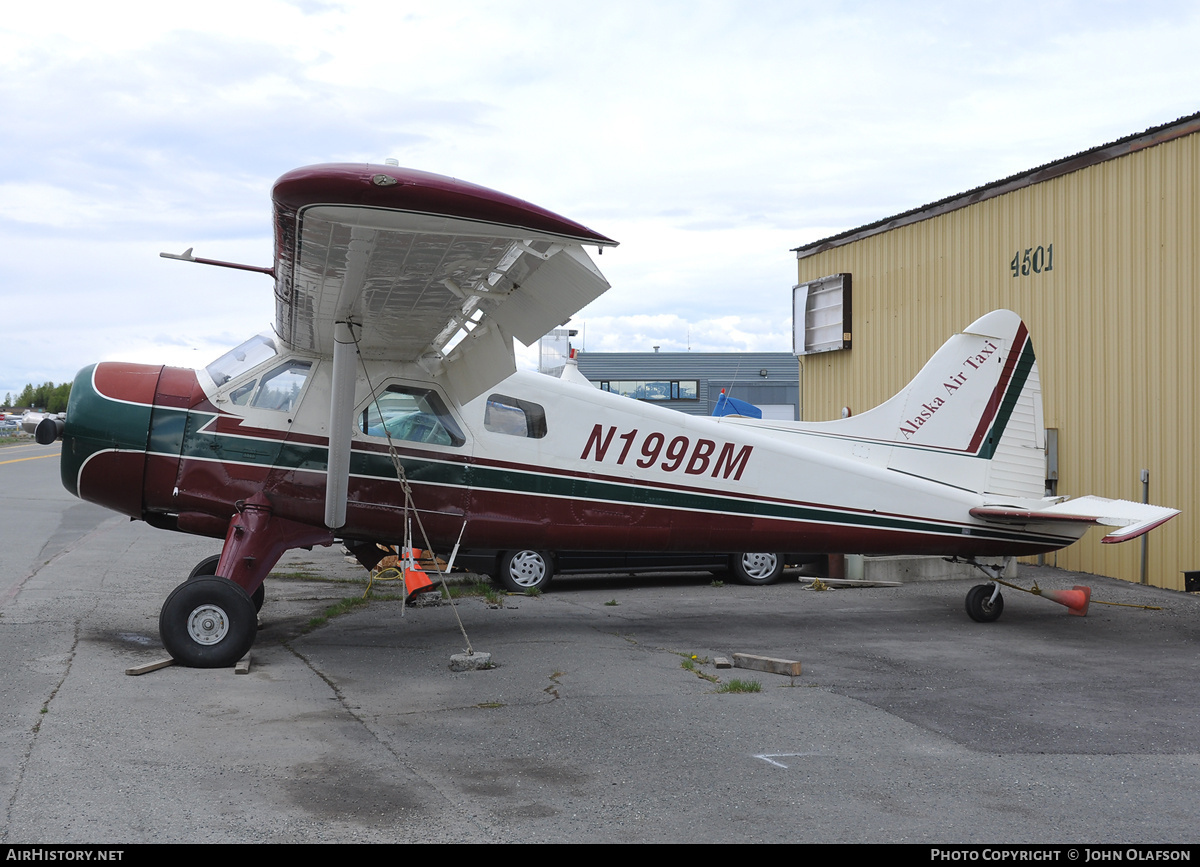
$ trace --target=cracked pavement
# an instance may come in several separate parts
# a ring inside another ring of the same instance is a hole
[[[1200,669],[1196,597],[1049,569],[1022,569],[1046,588],[1091,584],[1094,599],[1164,606],[1161,611],[1093,605],[1088,618],[1070,617],[1054,603],[1007,591],[1005,616],[996,624],[974,624],[962,610],[968,581],[811,593],[792,580],[773,587],[716,586],[704,575],[561,577],[541,598],[507,597],[501,609],[467,598],[458,608],[473,647],[494,654],[495,670],[453,673],[447,663],[464,645],[450,608],[407,606],[385,597],[306,632],[309,618],[362,589],[363,571],[332,549],[290,552],[270,578],[250,675],[172,667],[131,678],[123,670],[162,656],[156,620],[164,596],[220,542],[158,531],[72,499],[58,484],[56,459],[0,463],[0,520],[6,542],[0,585],[0,842],[261,842],[1192,842],[1196,836],[1191,806],[1200,795],[1197,675]],[[802,660],[805,674],[794,679],[698,664],[705,674],[760,680],[761,694],[723,694],[682,666],[680,654],[711,658],[740,652]]]

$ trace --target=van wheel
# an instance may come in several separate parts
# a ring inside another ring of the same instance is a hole
[[[498,579],[501,585],[510,592],[521,593],[534,589],[544,590],[553,576],[553,562],[550,553],[527,549],[523,550],[505,552],[501,555]]]
[[[765,585],[772,584],[779,580],[783,572],[784,565],[782,556],[774,553],[744,553],[732,555],[730,565],[732,576],[737,583],[748,585]]]

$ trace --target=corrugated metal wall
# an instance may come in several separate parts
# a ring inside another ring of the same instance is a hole
[[[860,413],[901,389],[947,337],[991,309],[1006,307],[1018,312],[1029,326],[1041,370],[1047,427],[1059,429],[1060,469],[1059,493],[1141,499],[1140,469],[1150,470],[1150,501],[1182,509],[1185,513],[1149,535],[1149,581],[1162,587],[1183,589],[1181,570],[1200,569],[1200,498],[1193,455],[1200,419],[1197,401],[1200,265],[1196,249],[1200,220],[1200,134],[1192,134],[798,260],[800,283],[842,271],[853,274],[853,349],[801,359],[801,410],[805,420],[835,419],[845,404]],[[1082,542],[1048,558],[1065,568],[1138,581],[1141,544],[1100,545],[1101,530],[1092,530]],[[1020,273],[1025,250],[1031,250],[1029,274]],[[1040,246],[1040,273],[1032,266]],[[1019,275],[1010,267],[1015,254]]]

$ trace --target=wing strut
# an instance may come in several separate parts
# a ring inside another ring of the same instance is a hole
[[[329,444],[326,487],[325,522],[330,529],[339,529],[346,521],[349,469],[351,453],[351,436],[354,424],[353,413],[355,390],[357,349],[349,321],[340,321],[335,324],[331,399],[329,423]]]

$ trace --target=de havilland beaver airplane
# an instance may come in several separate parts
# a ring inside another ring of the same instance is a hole
[[[1070,545],[1094,522],[1118,528],[1103,541],[1128,540],[1171,518],[1175,510],[1117,500],[1044,498],[1043,418],[1037,364],[1026,326],[1009,310],[989,313],[949,340],[901,393],[871,411],[847,419],[817,423],[693,417],[567,380],[515,370],[513,338],[529,345],[609,288],[583,248],[615,246],[615,241],[537,206],[479,186],[393,166],[335,164],[300,168],[281,177],[273,187],[275,266],[239,266],[274,276],[276,305],[275,332],[256,336],[202,370],[108,362],[87,367],[75,377],[62,437],[61,478],[70,492],[161,528],[225,539],[224,547],[167,597],[160,616],[161,640],[176,661],[201,668],[233,664],[254,642],[263,579],[287,549],[344,541],[370,567],[382,556],[375,543],[409,543],[414,518],[435,551],[454,545],[570,551],[792,551],[938,555],[965,558],[1037,554]],[[967,609],[978,620],[994,619],[1002,608],[998,584],[974,587]]]

